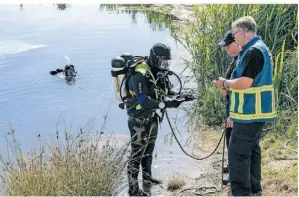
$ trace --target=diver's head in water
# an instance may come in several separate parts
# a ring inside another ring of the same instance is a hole
[[[65,80],[68,82],[74,82],[75,80],[75,79],[77,72],[75,69],[74,65],[70,63],[72,62],[70,60],[66,55],[65,57],[67,61],[67,63],[64,69],[57,69],[54,71],[50,71],[50,74],[53,75],[57,75],[59,73],[63,73],[65,77]]]
[[[72,65],[66,65],[64,71],[65,75],[65,79],[69,82],[72,81],[74,81],[77,73],[75,70],[74,66]]]

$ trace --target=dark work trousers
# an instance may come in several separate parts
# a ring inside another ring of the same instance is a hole
[[[261,150],[259,142],[261,135],[262,129],[265,123],[240,123],[234,122],[233,129],[230,140],[228,153],[229,169],[230,180],[231,188],[233,196],[249,196],[255,193],[261,192]]]
[[[131,154],[129,158],[128,167],[129,191],[135,191],[139,189],[138,182],[138,178],[140,163],[142,168],[143,182],[149,181],[152,175],[151,173],[151,169],[153,157],[153,153],[157,136],[158,130],[158,121],[156,117],[154,117],[145,122],[142,122],[132,118],[129,118],[128,123],[129,128],[131,136]]]
[[[232,128],[226,128],[226,140],[227,150],[229,146],[229,142],[232,131]]]
[[[226,142],[227,149],[228,151],[229,143],[232,131],[232,128],[226,128],[226,129],[225,133],[226,131],[225,135],[226,139],[225,138]],[[227,167],[229,170],[229,165]],[[229,177],[228,175],[228,179],[229,181]]]

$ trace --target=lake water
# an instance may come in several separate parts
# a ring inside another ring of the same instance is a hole
[[[0,71],[1,75],[0,92],[0,142],[1,154],[5,151],[6,146],[4,137],[9,131],[9,121],[16,132],[17,138],[21,140],[22,146],[26,151],[37,147],[37,135],[40,134],[42,138],[47,139],[51,135],[55,135],[56,128],[70,127],[75,131],[84,126],[90,119],[94,121],[94,130],[100,130],[103,123],[103,118],[111,104],[105,129],[105,134],[114,132],[117,136],[127,138],[129,134],[126,112],[118,108],[118,103],[108,98],[113,98],[112,81],[110,71],[111,59],[125,52],[129,52],[135,55],[148,55],[151,47],[158,42],[163,42],[171,47],[174,61],[173,70],[178,74],[184,67],[181,58],[188,58],[188,53],[171,37],[169,29],[154,31],[148,22],[145,14],[140,13],[136,15],[135,20],[128,14],[118,14],[104,10],[100,11],[98,5],[73,5],[63,10],[59,10],[56,5],[25,5],[21,8],[17,5],[0,5],[0,25],[1,29],[0,38]],[[156,150],[158,158],[155,162],[156,174],[163,176],[167,170],[173,172],[176,168],[180,171],[190,171],[190,165],[181,165],[175,158],[181,158],[186,161],[186,158],[175,143],[171,146],[163,141],[170,130],[165,120],[158,136]],[[62,78],[51,76],[49,72],[58,68],[63,68],[66,62],[64,58],[67,54],[78,71],[76,85],[68,85]],[[182,136],[187,136],[185,122],[181,121],[177,126],[183,132]],[[177,110],[170,110],[172,117],[176,115]],[[184,115],[181,109],[178,114]],[[182,75],[191,75],[186,72]],[[168,156],[173,151],[173,156]]]

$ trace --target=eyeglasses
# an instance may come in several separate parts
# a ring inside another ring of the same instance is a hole
[[[242,30],[240,29],[237,30],[237,31],[233,33],[232,33],[235,37],[235,33],[236,34]],[[233,32],[233,30],[231,31]]]

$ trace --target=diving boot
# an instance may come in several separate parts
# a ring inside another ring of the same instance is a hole
[[[152,184],[157,185],[162,184],[162,181],[151,177],[150,179],[149,177],[149,180]]]
[[[151,193],[152,183],[148,181],[143,181],[143,191],[150,195],[151,195]]]
[[[128,194],[129,192],[129,196],[149,196],[149,194],[145,192],[144,191],[139,189],[134,190],[130,190],[130,188]]]

